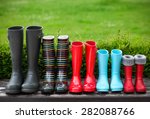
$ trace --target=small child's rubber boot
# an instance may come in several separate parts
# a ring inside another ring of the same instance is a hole
[[[124,55],[122,59],[123,59],[122,62],[124,66],[125,79],[124,82],[124,93],[134,93],[134,86],[132,80],[132,67],[134,64],[134,57],[131,55]]]

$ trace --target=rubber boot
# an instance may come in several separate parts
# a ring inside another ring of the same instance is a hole
[[[70,82],[69,88],[69,92],[72,93],[81,93],[83,89],[82,88],[82,84],[81,80],[80,71],[82,63],[82,57],[83,43],[78,41],[74,42],[72,42],[71,50],[72,54],[72,73],[73,71],[72,76],[72,78]]]
[[[96,58],[96,51],[97,53],[96,43],[93,41],[88,41],[85,43],[86,55],[86,77],[84,81],[83,90],[85,92],[95,92],[96,88],[96,80],[94,75],[94,71]]]
[[[6,87],[6,93],[9,94],[17,94],[21,92],[21,86],[23,82],[23,78],[21,68],[21,63],[23,44],[23,27],[21,26],[15,26],[8,28],[8,37],[11,54],[12,66],[12,72],[10,80]]]
[[[124,66],[125,79],[124,82],[124,93],[134,93],[134,86],[132,80],[132,67],[134,64],[134,57],[131,55],[124,55],[122,59],[123,59],[122,62]]]
[[[97,54],[98,52],[98,61],[99,75],[97,82],[96,88],[98,92],[108,92],[109,90],[108,74],[108,64],[109,52],[107,50],[101,49],[102,50],[98,50]]]
[[[122,56],[122,51],[117,49],[113,49],[111,52],[111,80],[110,87],[111,91],[115,92],[119,92],[123,90],[123,86],[120,75],[120,68]]]
[[[143,78],[144,64],[146,64],[146,56],[138,54],[139,55],[135,55],[134,57],[135,59],[136,69],[136,73],[135,88],[137,93],[146,93],[146,87],[144,83]]]
[[[43,55],[44,61],[46,72],[44,78],[44,79],[41,90],[42,93],[46,93],[50,94],[54,92],[55,78],[55,56],[54,41],[54,36],[44,36],[43,39]]]
[[[66,93],[68,90],[68,78],[67,71],[68,65],[69,49],[69,39],[68,35],[61,35],[58,37],[57,52],[57,76],[55,89],[56,93]]]
[[[39,88],[39,84],[38,69],[38,60],[40,48],[41,39],[43,34],[42,31],[42,27],[40,26],[29,26],[28,28],[27,26],[26,33],[26,38],[27,50],[28,66],[28,70],[27,74],[26,79],[22,86],[22,92],[27,93],[33,93],[37,92]]]

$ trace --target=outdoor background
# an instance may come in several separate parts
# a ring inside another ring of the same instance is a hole
[[[102,48],[108,49],[110,52],[113,48],[117,48],[122,50],[124,54],[130,54],[134,55],[139,53],[147,55],[147,63],[145,66],[145,77],[150,77],[150,15],[150,0],[0,0],[0,79],[9,78],[11,73],[11,63],[10,54],[7,37],[7,28],[11,26],[17,25],[21,25],[25,28],[30,25],[39,25],[43,26],[44,30],[44,35],[55,35],[56,37],[60,34],[68,34],[70,37],[70,41],[79,40],[83,42],[87,40],[92,39],[96,41],[98,49]],[[24,43],[23,64],[24,74],[27,68],[26,53],[26,47]],[[42,77],[44,70],[42,59],[42,55],[40,54],[39,66],[40,68],[40,76]],[[85,61],[83,61],[82,71],[82,76],[86,75],[85,74]],[[71,76],[71,58],[70,56],[69,71],[70,69],[69,76]],[[97,64],[96,64],[95,72],[97,76]],[[109,68],[110,66],[110,61],[109,62]]]

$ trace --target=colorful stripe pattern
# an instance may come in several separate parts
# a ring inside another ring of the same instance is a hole
[[[53,91],[54,90],[55,78],[55,56],[54,41],[54,36],[46,36],[44,37],[43,38],[43,58],[45,66],[46,72],[44,77],[43,88],[46,87],[51,89],[48,89]]]
[[[57,53],[57,75],[56,88],[56,92],[66,92],[68,89],[68,85],[67,80],[68,82],[67,71],[68,60],[69,52],[69,37],[66,35],[62,35],[58,37]]]

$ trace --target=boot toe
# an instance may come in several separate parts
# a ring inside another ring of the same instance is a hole
[[[31,84],[25,83],[27,84],[23,84],[22,87],[22,92],[27,93],[34,93],[38,91],[39,87],[39,85],[37,84]]]
[[[57,84],[55,88],[56,92],[58,93],[61,92],[59,93],[67,92],[68,88],[67,90],[67,85],[62,83],[61,84]]]
[[[134,89],[132,88],[124,88],[124,93],[134,93]]]
[[[97,88],[97,92],[109,92],[109,88],[105,87],[97,87],[96,90]]]
[[[69,92],[74,93],[81,93],[82,91],[82,86],[80,85],[70,85],[69,90]]]
[[[124,85],[124,93],[134,93],[134,86],[132,85],[127,85],[129,86]]]
[[[108,82],[97,82],[96,88],[98,92],[108,92],[109,90],[109,86]]]
[[[46,84],[42,86],[41,91],[43,93],[49,93],[50,94],[54,92],[54,85],[48,84]]]
[[[112,81],[110,85],[110,87],[111,91],[115,92],[119,92],[123,90],[123,84],[120,79],[114,80],[116,79],[112,79]]]
[[[112,85],[111,87],[111,91],[115,91],[113,92],[118,91],[122,91],[123,90],[123,86],[121,85]]]
[[[14,85],[16,84],[12,85],[8,85],[6,86],[6,90],[5,90],[7,94],[16,94],[21,92],[21,86],[19,85]]]
[[[146,93],[146,88],[144,87],[140,88],[136,88],[136,92],[139,93]]]
[[[83,91],[86,92],[95,92],[96,87],[95,84],[85,84],[83,88]]]

